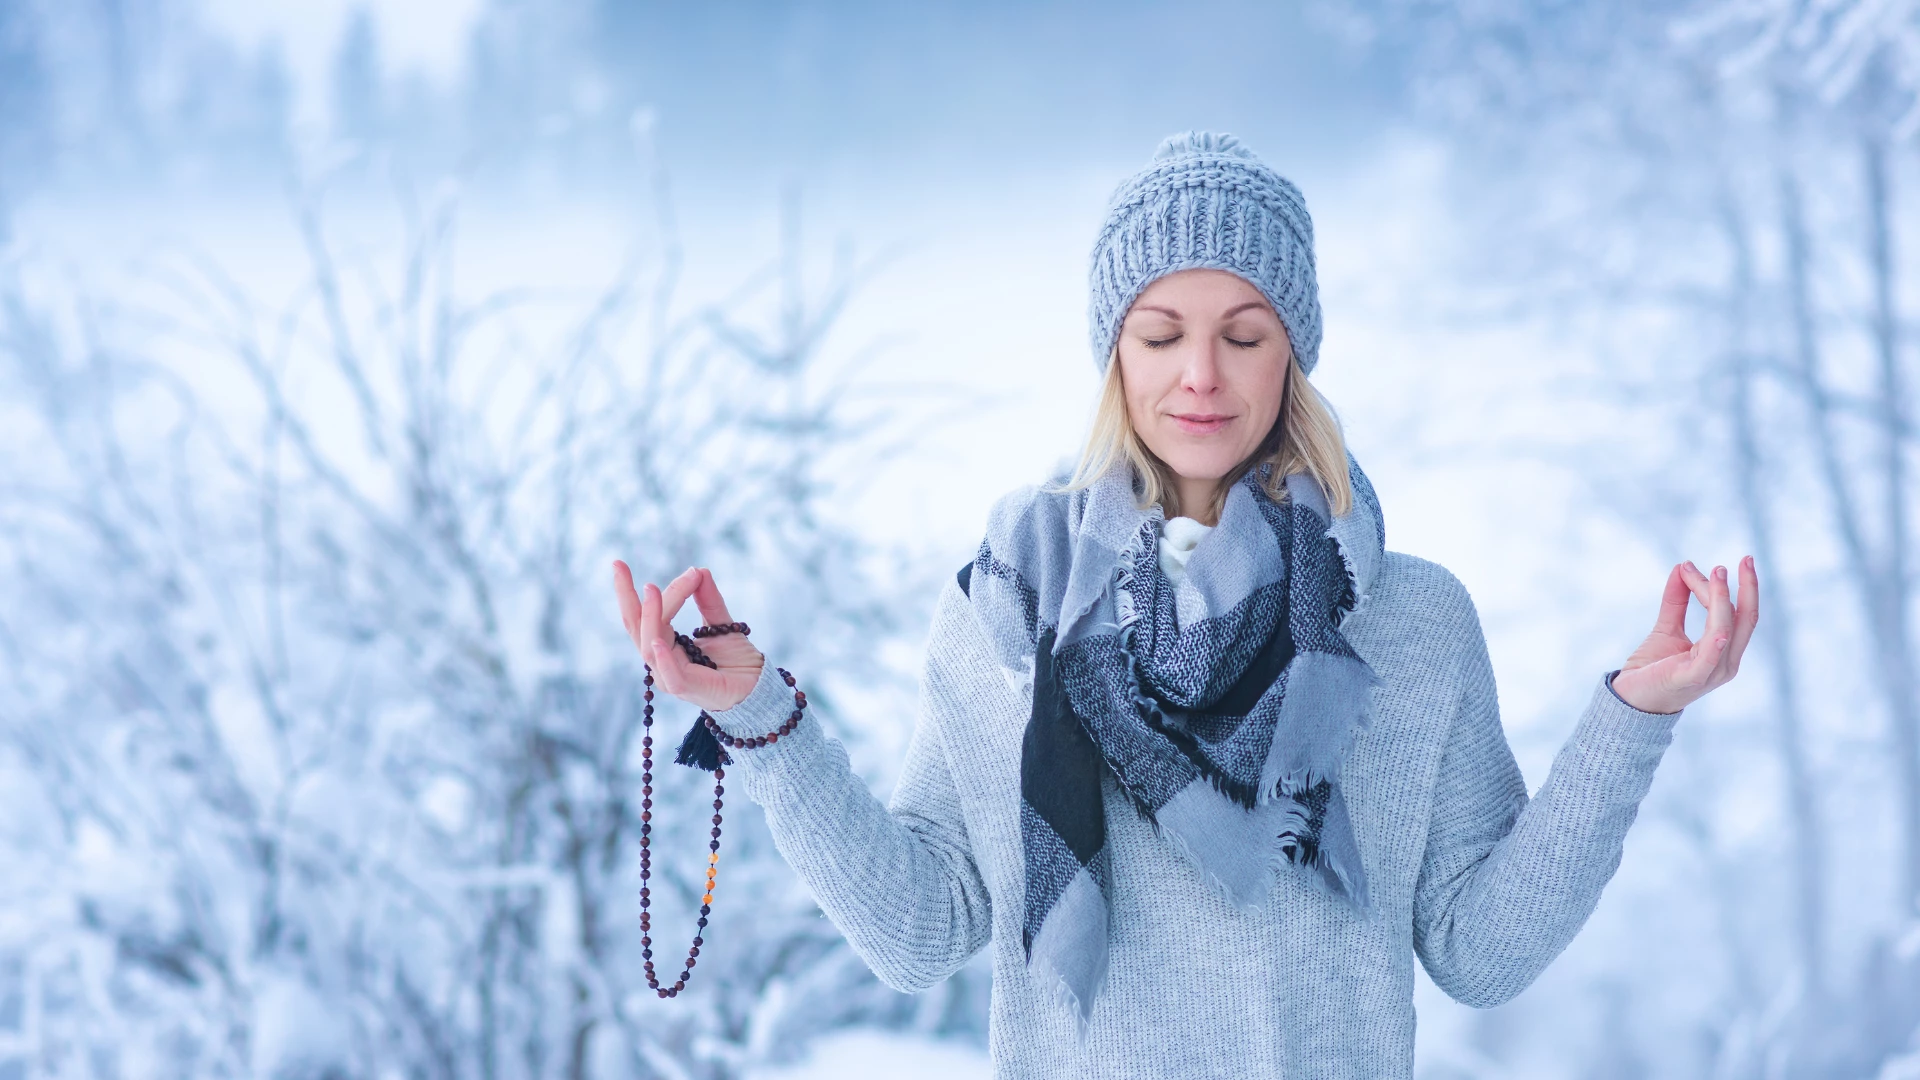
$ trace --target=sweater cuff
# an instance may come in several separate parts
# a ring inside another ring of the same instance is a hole
[[[1595,686],[1590,703],[1576,730],[1575,741],[1590,748],[1616,752],[1623,750],[1636,751],[1656,761],[1671,741],[1673,729],[1684,710],[1672,713],[1657,713],[1641,710],[1624,701],[1612,688],[1612,679],[1621,669],[1615,669],[1604,674]]]
[[[753,738],[774,733],[790,718],[797,707],[794,695],[797,687],[788,687],[770,658],[764,658],[760,674],[748,696],[730,709],[707,711],[722,730],[735,738]],[[778,741],[761,747],[739,747],[724,748],[728,756],[737,762],[744,760],[757,765],[788,757],[820,742],[822,734],[818,720],[809,704],[801,719],[788,734],[779,736]]]
[[[1604,680],[1605,686],[1616,702],[1625,707],[1632,712],[1642,716],[1678,716],[1682,710],[1671,713],[1649,713],[1632,706],[1623,699],[1613,687],[1613,679],[1624,669],[1614,669],[1605,673]]]

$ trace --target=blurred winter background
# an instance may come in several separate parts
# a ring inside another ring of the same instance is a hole
[[[1444,563],[1468,584],[1488,629],[1510,741],[1535,788],[1597,679],[1645,635],[1669,564],[1758,558],[1769,605],[1742,679],[1687,712],[1597,914],[1562,958],[1516,1001],[1476,1012],[1420,982],[1418,1064],[1423,1078],[1920,1077],[1920,666],[1914,391],[1920,288],[1920,6],[1912,0],[1254,3],[647,3],[610,0],[0,0],[0,1077],[985,1077],[986,956],[923,995],[887,991],[849,950],[775,852],[756,806],[733,796],[712,935],[687,994],[663,1003],[641,981],[637,921],[638,665],[614,608],[610,559],[656,580],[711,564],[766,650],[805,679],[822,718],[884,798],[912,728],[914,679],[936,588],[972,552],[991,499],[1074,451],[1095,383],[1085,344],[1085,258],[1107,194],[1169,132],[1231,130],[1302,187],[1316,220],[1327,333],[1317,378],[1384,499],[1389,546]],[[663,765],[655,883],[662,949],[684,948],[701,868],[700,778]]]

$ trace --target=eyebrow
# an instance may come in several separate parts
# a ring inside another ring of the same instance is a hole
[[[1178,312],[1172,309],[1153,305],[1135,305],[1134,310],[1160,312],[1176,320],[1180,320],[1184,317]],[[1264,301],[1255,300],[1241,304],[1223,313],[1222,318],[1230,317],[1244,310],[1266,306]]]

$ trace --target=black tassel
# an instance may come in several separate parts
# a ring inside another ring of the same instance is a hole
[[[711,772],[716,771],[722,764],[722,751],[719,742],[706,726],[707,715],[703,712],[695,721],[681,743],[675,761],[679,763]]]

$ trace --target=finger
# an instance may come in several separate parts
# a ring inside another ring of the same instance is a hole
[[[1655,632],[1668,634],[1685,638],[1685,617],[1689,607],[1691,591],[1684,573],[1684,564],[1675,564],[1667,580],[1656,619]]]
[[[1680,663],[1673,672],[1677,681],[1672,685],[1672,689],[1693,691],[1714,686],[1725,679],[1718,678],[1718,670],[1725,657],[1730,639],[1729,629],[1723,624],[1717,625],[1713,608],[1709,606],[1708,620],[1699,637],[1685,654],[1675,654]]]
[[[1754,632],[1759,616],[1759,587],[1754,559],[1749,554],[1740,563],[1739,603],[1735,606],[1732,630],[1726,658],[1727,673],[1730,677],[1736,673],[1745,649]]]
[[[643,659],[651,666],[657,669],[663,664],[660,654],[664,651],[662,645],[671,645],[672,637],[661,616],[661,593],[657,586],[647,582],[643,591],[643,610],[641,626],[643,637]]]
[[[1712,575],[1707,614],[1707,618],[1702,631],[1702,637],[1709,640],[1722,636],[1730,636],[1733,626],[1733,612],[1729,578],[1725,567],[1716,566]]]
[[[699,581],[694,597],[704,622],[711,625],[730,623],[734,621],[730,614],[709,569],[701,568]]]
[[[1692,596],[1699,600],[1703,608],[1710,608],[1710,579],[1690,561],[1683,563],[1682,578],[1686,582]]]
[[[640,644],[639,624],[642,608],[641,600],[635,590],[630,568],[622,560],[614,560],[613,571],[616,595],[623,625],[636,644]]]
[[[1728,677],[1724,669],[1732,627],[1732,609],[1725,567],[1716,566],[1710,576],[1705,603],[1707,611],[1700,637],[1691,651],[1692,661],[1688,666],[1689,687],[1693,689],[1710,689],[1726,681]]]
[[[699,569],[690,567],[670,582],[663,593],[663,621],[670,625],[686,601],[693,593],[699,582],[700,574]]]

